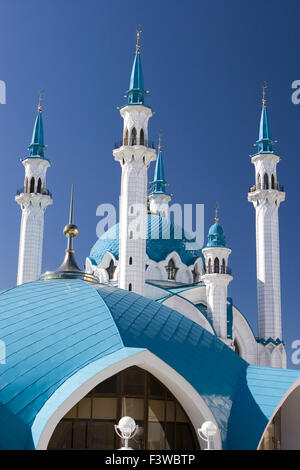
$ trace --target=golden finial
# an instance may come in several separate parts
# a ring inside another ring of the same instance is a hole
[[[140,34],[142,31],[140,24],[139,27],[137,31],[137,39],[136,50],[136,54],[140,54]]]
[[[162,148],[161,142],[162,140],[162,132],[160,129],[159,136],[158,151],[159,152],[161,152]]]
[[[266,94],[265,89],[266,91],[267,85],[265,81],[262,87],[262,104],[265,109],[266,106]]]
[[[45,90],[43,90],[45,89],[41,90],[39,97],[38,112],[40,113],[42,110],[41,101],[42,103],[42,95],[44,94]]]
[[[219,221],[218,213],[219,211],[219,207],[220,207],[218,202],[216,202],[215,217],[215,223],[218,223]]]
[[[69,218],[69,222],[64,228],[64,234],[69,240],[77,236],[79,232],[77,226],[73,223],[74,203],[74,185],[72,184],[71,196],[70,207]],[[71,245],[67,247],[72,249]]]

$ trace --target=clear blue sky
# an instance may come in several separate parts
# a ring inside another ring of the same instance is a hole
[[[26,155],[35,117],[39,91],[45,87],[43,111],[47,156],[53,164],[48,171],[48,187],[53,193],[54,204],[46,210],[43,270],[57,268],[64,254],[65,240],[62,231],[67,219],[71,183],[75,184],[75,218],[80,230],[76,243],[77,259],[82,266],[96,238],[96,208],[101,202],[117,203],[120,185],[120,167],[112,158],[113,143],[121,138],[122,121],[116,108],[124,103],[124,93],[128,88],[135,48],[136,28],[141,23],[143,30],[141,43],[145,86],[150,92],[146,102],[156,111],[150,123],[150,138],[156,140],[160,128],[165,133],[163,141],[166,177],[174,197],[172,202],[205,204],[206,232],[213,221],[215,201],[221,202],[220,219],[227,235],[227,243],[232,248],[231,263],[234,279],[230,287],[230,295],[256,332],[256,270],[254,209],[247,201],[248,187],[254,183],[254,169],[248,156],[255,151],[253,144],[257,139],[263,80],[268,82],[267,99],[273,138],[278,140],[276,151],[282,159],[278,167],[278,180],[286,188],[286,202],[280,207],[280,220],[283,330],[289,357],[291,341],[300,338],[298,288],[299,255],[294,240],[299,229],[300,107],[291,103],[291,82],[300,78],[299,45],[299,25],[300,5],[298,1],[254,0],[188,0],[184,1],[164,0],[50,0],[2,0],[0,38],[1,49],[0,78],[7,84],[7,105],[0,105],[0,147],[1,169],[0,202],[1,223],[0,240],[0,288],[12,287],[16,281],[20,218],[21,210],[14,200],[15,191],[23,185],[24,172],[20,159]]]

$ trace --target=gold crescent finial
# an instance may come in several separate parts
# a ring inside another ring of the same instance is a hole
[[[262,86],[262,104],[265,109],[266,105],[266,91],[265,91],[267,87],[267,85],[265,81]]]
[[[219,207],[220,207],[218,202],[216,202],[215,217],[215,223],[218,223],[219,221],[218,213],[219,211]]]
[[[161,141],[162,143],[162,134],[163,134],[161,130],[160,129],[159,136],[158,151],[159,152],[161,152],[162,148]]]
[[[42,110],[42,105],[41,107],[42,99],[42,95],[44,94],[45,90],[43,90],[45,89],[41,90],[39,97],[38,112],[40,113]]]
[[[136,54],[140,54],[140,34],[142,31],[140,24],[137,30],[137,39],[136,50]]]

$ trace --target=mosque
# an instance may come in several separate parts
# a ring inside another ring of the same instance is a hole
[[[248,199],[254,206],[256,217],[257,294],[258,300],[258,332],[254,333],[235,301],[228,296],[227,289],[233,278],[229,265],[230,250],[217,212],[214,223],[209,230],[206,246],[202,247],[169,217],[171,196],[167,190],[161,141],[156,152],[148,137],[148,124],[153,109],[146,103],[140,51],[140,34],[138,30],[136,50],[125,104],[119,110],[124,122],[122,141],[113,149],[113,157],[121,166],[120,222],[97,239],[87,258],[84,272],[76,264],[73,244],[79,230],[74,223],[72,190],[69,221],[64,230],[67,240],[67,248],[61,267],[41,274],[44,219],[45,210],[53,201],[46,184],[46,173],[50,163],[45,154],[42,108],[40,101],[28,155],[22,161],[25,171],[24,186],[15,198],[21,209],[21,221],[17,285],[0,293],[0,339],[6,356],[0,363],[0,449],[118,449],[122,444],[113,426],[124,416],[133,417],[139,430],[129,444],[135,449],[158,450],[200,450],[207,446],[197,432],[204,422],[211,421],[218,427],[210,445],[215,449],[300,449],[300,370],[286,370],[286,354],[282,336],[281,315],[278,210],[285,197],[284,188],[279,184],[276,168],[280,158],[274,153],[265,95],[263,99],[256,153],[251,158],[255,171],[255,183],[248,191]],[[154,177],[148,190],[148,167],[155,161]],[[135,224],[137,214],[142,222]]]

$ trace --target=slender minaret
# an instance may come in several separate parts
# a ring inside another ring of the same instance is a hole
[[[43,232],[44,222],[44,212],[47,206],[53,203],[50,193],[46,188],[46,172],[51,163],[43,156],[45,151],[41,103],[42,93],[41,91],[38,108],[38,112],[34,126],[32,141],[29,147],[29,156],[24,158],[22,162],[25,168],[25,173],[24,188],[19,192],[15,198],[16,202],[20,205],[22,212],[20,235],[18,267],[17,284],[33,281],[38,279],[41,273],[42,261]]]
[[[227,337],[227,298],[228,284],[233,280],[228,264],[228,258],[232,250],[226,247],[225,235],[222,227],[219,223],[218,212],[218,204],[216,210],[215,222],[209,229],[207,246],[202,251],[205,257],[206,273],[200,278],[206,284],[206,294],[211,313],[212,322],[217,335],[221,339],[229,346],[231,342]]]
[[[171,195],[166,193],[166,188],[167,184],[165,180],[162,149],[161,140],[162,135],[160,132],[159,137],[158,154],[155,168],[154,179],[151,184],[151,189],[148,197],[150,206],[150,213],[159,215],[162,217],[168,218],[169,214],[169,203],[171,199]]]
[[[137,30],[137,38],[136,53],[132,70],[129,89],[126,94],[128,103],[120,109],[120,114],[124,120],[123,139],[120,147],[116,148],[113,152],[115,160],[120,162],[122,170],[120,204],[119,264],[119,288],[130,290],[143,295],[145,282],[147,218],[147,170],[151,161],[156,160],[156,154],[154,149],[150,147],[148,140],[148,121],[152,114],[152,109],[144,104],[144,97],[146,93],[144,89],[142,68],[140,54],[140,30]]]
[[[250,158],[255,167],[255,185],[251,187],[248,196],[248,200],[253,203],[256,214],[256,247],[257,269],[258,315],[258,341],[265,345],[280,346],[279,350],[285,354],[282,344],[280,274],[279,234],[278,217],[278,210],[281,202],[285,200],[285,192],[278,182],[276,172],[276,166],[280,159],[273,151],[273,142],[271,136],[265,96],[265,84],[263,90],[262,109],[259,130],[259,138],[257,142],[258,152]],[[285,366],[283,357],[282,367]],[[263,365],[273,365],[271,360],[271,364],[260,364]],[[277,360],[275,365],[280,366]]]

